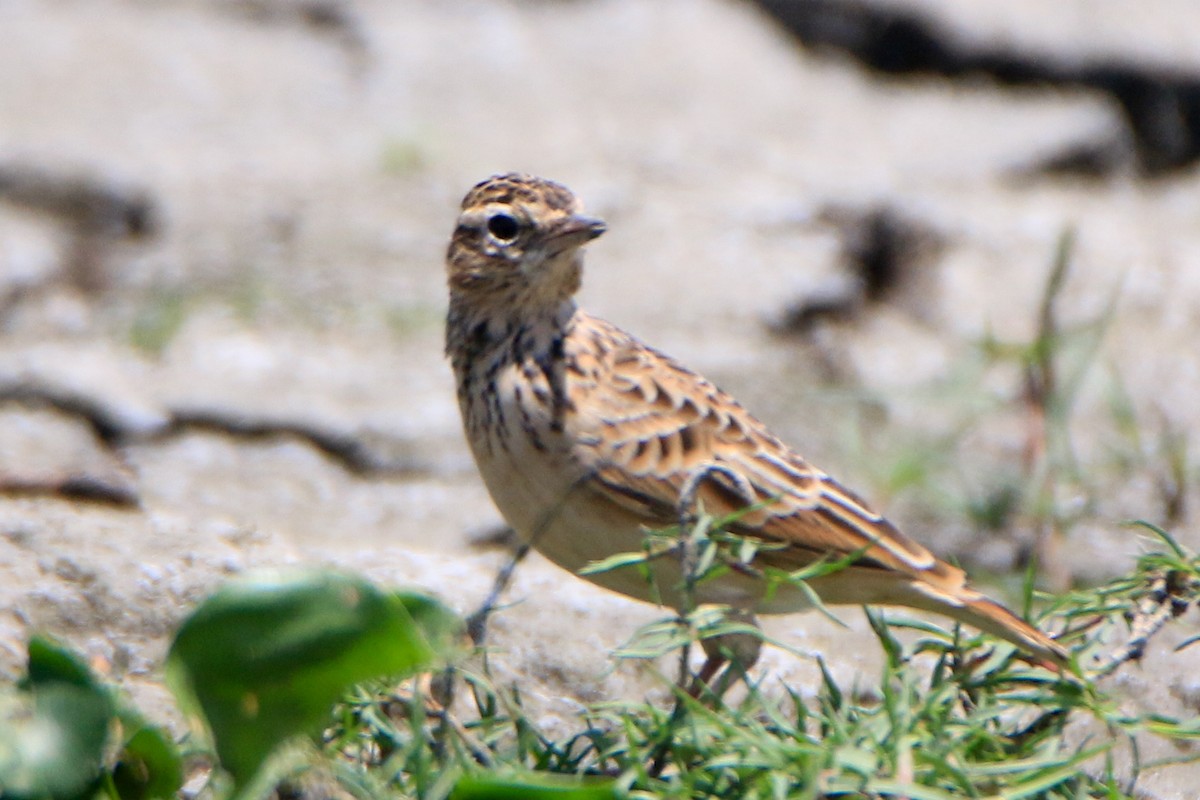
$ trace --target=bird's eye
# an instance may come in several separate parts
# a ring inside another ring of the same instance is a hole
[[[510,215],[502,213],[497,213],[489,218],[487,224],[487,228],[490,234],[498,240],[505,242],[510,241],[516,238],[520,229],[520,224],[517,219]]]

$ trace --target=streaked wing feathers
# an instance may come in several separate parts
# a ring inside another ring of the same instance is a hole
[[[741,518],[738,531],[790,545],[760,556],[776,566],[797,569],[823,556],[837,557],[863,550],[860,566],[892,570],[956,591],[965,583],[963,573],[938,559],[874,512],[859,498],[786,447],[736,401],[700,376],[600,319],[578,319],[574,336],[584,337],[580,352],[586,354],[576,369],[569,396],[575,418],[603,426],[577,436],[583,457],[594,468],[594,490],[606,494],[610,500],[646,518],[646,525],[667,525],[677,519],[679,499],[690,481],[697,481],[696,498],[710,513],[721,515],[756,505],[762,506]]]

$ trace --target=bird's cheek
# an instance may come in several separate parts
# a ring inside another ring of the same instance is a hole
[[[520,263],[520,268],[523,275],[530,284],[536,286],[555,283],[557,274],[561,272],[560,267],[553,258],[548,258],[545,254],[533,252],[527,252]]]
[[[545,271],[545,264],[543,260],[535,257],[528,256],[520,262],[520,269],[523,275],[531,282],[537,282]]]

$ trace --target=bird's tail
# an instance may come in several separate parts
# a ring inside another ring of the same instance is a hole
[[[1070,665],[1070,654],[1063,646],[1029,623],[1023,620],[1003,606],[971,588],[964,586],[952,594],[941,591],[928,584],[915,582],[910,585],[921,599],[911,598],[910,604],[918,608],[945,615],[1010,642],[1048,668],[1060,671]]]

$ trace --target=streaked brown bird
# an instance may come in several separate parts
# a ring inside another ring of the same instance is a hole
[[[646,530],[668,527],[678,519],[685,495],[716,516],[747,509],[730,530],[763,541],[753,566],[793,571],[822,560],[856,556],[850,566],[807,582],[825,604],[896,605],[943,614],[1009,641],[1041,663],[1061,667],[1069,662],[1066,649],[998,603],[969,587],[963,571],[941,560],[892,525],[857,496],[792,451],[734,399],[700,375],[619,328],[578,308],[573,297],[581,286],[583,246],[606,231],[603,221],[585,215],[578,199],[562,185],[533,176],[509,173],[480,182],[466,194],[446,258],[450,298],[446,338],[467,440],[492,499],[521,539],[572,573],[617,553],[642,551]],[[769,587],[759,571],[748,567],[696,586],[695,602],[726,604],[741,612],[773,614],[803,611],[813,604],[796,586]],[[682,606],[683,569],[677,557],[653,559],[654,588],[637,569],[619,569],[586,576],[593,582],[637,599]]]

